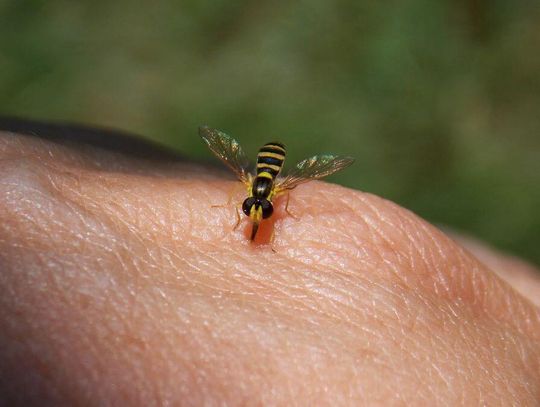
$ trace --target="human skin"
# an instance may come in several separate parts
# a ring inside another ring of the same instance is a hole
[[[482,262],[453,239],[409,211],[373,195],[322,182],[303,184],[290,193],[289,209],[295,216],[284,213],[285,199],[275,201],[274,238],[270,243],[271,225],[265,225],[256,244],[249,242],[249,220],[244,217],[238,229],[233,228],[237,218],[234,202],[243,200],[246,191],[215,169],[148,150],[148,155],[130,153],[130,143],[120,138],[114,151],[97,136],[93,146],[70,137],[41,137],[2,132],[0,140],[0,405],[198,406],[203,405],[261,405],[532,406],[540,404],[540,311],[537,307],[540,292],[537,274],[524,272],[529,267],[482,248]],[[517,274],[524,283],[521,295],[508,282]],[[466,243],[475,252],[479,245]]]

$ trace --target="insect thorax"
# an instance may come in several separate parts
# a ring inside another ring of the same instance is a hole
[[[274,182],[273,178],[267,177],[265,173],[256,176],[253,182],[252,191],[252,195],[257,198],[262,198],[267,199],[270,195],[272,191]]]

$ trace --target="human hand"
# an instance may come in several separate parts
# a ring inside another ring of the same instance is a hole
[[[236,183],[221,179],[217,170],[141,148],[144,157],[74,142],[74,138],[47,139],[17,134],[0,133],[0,161],[0,397],[3,405],[538,405],[540,401],[540,311],[531,301],[538,301],[540,291],[536,275],[525,275],[528,294],[519,294],[484,264],[501,264],[503,257],[485,251],[482,262],[440,231],[401,207],[372,195],[319,181],[300,186],[291,193],[289,208],[299,219],[286,215],[279,200],[276,204],[273,251],[268,244],[251,244],[247,238],[249,222],[245,217],[237,231],[234,205],[212,208],[227,202]],[[504,272],[511,276],[527,267],[513,262]],[[239,190],[233,200],[244,198]]]

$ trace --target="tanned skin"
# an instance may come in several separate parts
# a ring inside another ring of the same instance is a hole
[[[276,200],[272,225],[262,222],[255,244],[249,242],[250,223],[246,216],[235,231],[237,204],[245,198],[245,191],[214,168],[183,160],[163,151],[135,148],[128,138],[97,132],[89,137],[84,129],[52,127],[40,135],[0,132],[0,405],[49,406],[66,405],[181,406],[221,405],[416,406],[540,405],[540,340],[539,281],[531,266],[505,257],[467,240],[470,251],[413,213],[377,196],[322,182],[303,184],[290,193],[289,209],[296,217],[285,214],[283,201]]]

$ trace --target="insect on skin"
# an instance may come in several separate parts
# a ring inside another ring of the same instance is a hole
[[[199,128],[199,134],[214,154],[235,172],[240,181],[244,183],[248,190],[248,196],[242,204],[242,210],[251,220],[253,225],[250,240],[254,240],[261,220],[271,217],[273,210],[272,202],[274,198],[294,188],[299,184],[328,176],[349,166],[354,162],[354,158],[324,154],[311,157],[299,162],[285,177],[280,177],[280,173],[283,167],[286,153],[285,145],[278,142],[271,142],[264,145],[259,151],[257,157],[256,174],[252,175],[249,170],[250,164],[238,142],[234,139],[221,131],[204,126]]]

